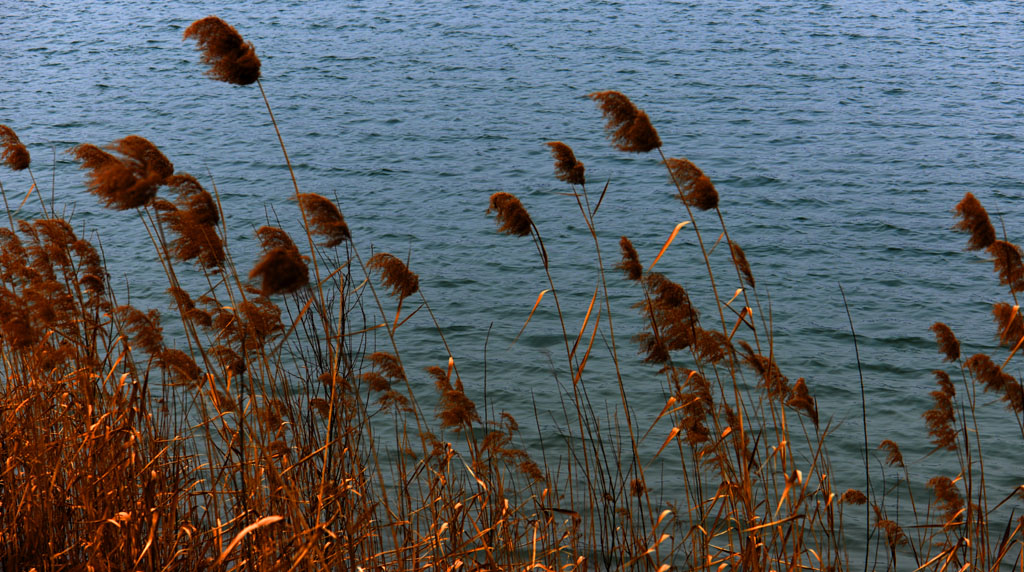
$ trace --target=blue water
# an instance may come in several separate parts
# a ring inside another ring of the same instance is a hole
[[[218,183],[236,256],[243,266],[257,256],[251,230],[269,216],[297,217],[287,173],[258,91],[205,79],[192,43],[180,38],[187,24],[212,12],[232,23],[255,45],[263,63],[263,80],[304,190],[337,197],[359,247],[407,255],[452,345],[471,393],[482,399],[484,346],[488,331],[487,387],[489,403],[530,417],[529,393],[543,410],[558,406],[558,391],[550,363],[558,361],[560,329],[545,305],[516,346],[508,348],[546,281],[530,241],[497,235],[485,211],[489,194],[505,190],[521,197],[545,239],[571,327],[577,329],[596,282],[590,238],[566,187],[554,179],[545,141],[564,140],[585,164],[593,190],[611,180],[598,220],[602,252],[614,264],[619,236],[628,235],[648,262],[676,223],[686,218],[655,156],[619,154],[603,138],[601,115],[585,94],[606,88],[622,91],[648,112],[663,139],[666,155],[689,157],[716,182],[731,237],[745,248],[765,304],[770,300],[778,362],[789,378],[805,377],[824,417],[840,424],[830,445],[841,488],[861,485],[860,389],[854,347],[838,284],[845,288],[857,335],[871,420],[868,440],[896,439],[913,462],[930,451],[921,414],[930,406],[931,370],[943,366],[928,325],[943,320],[962,338],[966,354],[993,348],[990,304],[1008,298],[982,257],[964,251],[965,237],[952,231],[951,209],[967,190],[975,193],[1012,240],[1024,239],[1021,211],[1024,199],[1024,20],[1015,2],[835,2],[308,2],[179,2],[159,9],[131,2],[0,4],[0,121],[13,127],[30,148],[40,185],[73,213],[76,226],[99,230],[115,277],[124,276],[140,304],[166,308],[160,275],[133,215],[106,212],[83,190],[81,174],[62,152],[80,142],[104,143],[135,133],[153,140],[179,168]],[[640,328],[629,306],[640,294],[615,276],[612,285],[625,371],[637,411],[652,419],[663,404],[658,377],[638,362],[627,338]],[[1008,489],[1019,484],[1024,455],[1011,414],[985,395],[985,438],[993,480]],[[709,318],[714,315],[695,238],[686,232],[657,266],[687,287]],[[427,316],[418,316],[398,333],[409,370],[446,363],[447,356]],[[595,396],[617,398],[611,369],[596,364],[587,382]],[[953,460],[936,454],[921,462],[923,475],[955,472]],[[27,176],[3,170],[0,181],[18,199],[28,187]],[[697,220],[713,240],[718,223],[707,215]],[[723,292],[738,286],[723,273]]]

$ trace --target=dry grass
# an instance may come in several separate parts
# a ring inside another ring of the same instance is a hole
[[[489,200],[500,232],[533,240],[563,331],[563,431],[573,444],[564,460],[520,448],[520,423],[506,412],[485,416],[459,375],[458,363],[422,364],[436,386],[436,406],[413,392],[401,350],[400,329],[411,314],[430,307],[415,272],[393,254],[376,253],[364,263],[339,207],[325,197],[294,190],[308,250],[304,252],[281,227],[263,226],[255,232],[264,252],[244,280],[231,256],[218,196],[172,165],[152,142],[132,135],[102,148],[86,143],[71,151],[87,170],[86,185],[107,208],[135,211],[166,274],[172,316],[119,303],[100,252],[50,212],[0,230],[0,353],[4,378],[0,401],[0,570],[655,570],[847,570],[861,567],[850,560],[843,506],[861,506],[872,512],[866,532],[871,568],[955,570],[1021,567],[1024,519],[991,520],[1024,494],[987,487],[976,419],[980,389],[999,398],[1024,437],[1021,382],[1004,369],[1024,341],[1017,295],[1024,281],[1019,246],[997,239],[982,205],[970,193],[957,207],[970,249],[987,250],[1014,303],[997,303],[993,310],[1006,355],[962,357],[954,331],[939,322],[933,328],[949,371],[937,370],[938,388],[921,427],[956,464],[950,473],[915,482],[895,441],[879,444],[896,475],[876,475],[875,495],[841,487],[825,446],[830,431],[804,378],[791,381],[780,368],[749,261],[729,236],[712,179],[689,160],[660,157],[697,237],[714,308],[698,309],[683,285],[645,265],[628,237],[621,238],[621,262],[608,266],[598,244],[595,215],[607,188],[593,201],[581,163],[565,143],[551,142],[556,176],[567,184],[593,242],[597,267],[594,294],[587,308],[563,312],[541,232],[518,197],[500,192]],[[634,339],[667,397],[660,411],[637,410],[621,372],[615,323],[605,268],[616,267],[632,282],[644,330]],[[255,49],[233,28],[212,16],[189,26],[215,79],[263,88]],[[663,151],[648,115],[618,91],[591,94],[603,110],[613,145],[627,152]],[[596,352],[605,352],[618,384],[618,403],[604,404],[588,391],[588,366]],[[14,170],[28,165],[28,152],[10,129],[3,125],[4,161]],[[726,242],[714,265],[701,233],[709,227]],[[717,276],[711,269],[724,263],[735,267],[735,276]],[[179,277],[187,275],[206,287],[188,292]],[[718,283],[738,289],[730,300],[718,295]],[[172,323],[184,334],[169,340],[162,326]],[[901,490],[911,499],[899,507],[889,501]],[[396,436],[385,448],[378,432]],[[654,461],[675,471],[650,471]]]

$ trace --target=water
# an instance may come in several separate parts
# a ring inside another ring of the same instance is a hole
[[[0,41],[0,116],[29,146],[42,187],[72,209],[76,225],[99,230],[116,276],[123,275],[139,304],[166,308],[162,285],[134,216],[103,211],[82,188],[81,174],[62,152],[81,141],[102,144],[132,133],[150,138],[181,169],[217,182],[241,264],[256,258],[251,230],[268,216],[296,217],[289,179],[258,91],[207,80],[183,29],[211,12],[234,24],[263,59],[263,79],[304,190],[337,197],[359,246],[407,254],[452,345],[472,394],[481,397],[486,339],[488,399],[522,418],[531,414],[526,391],[545,409],[559,400],[549,360],[557,362],[559,329],[544,306],[516,346],[508,347],[546,282],[530,242],[498,235],[484,211],[491,192],[512,191],[524,201],[545,239],[572,328],[577,327],[595,285],[592,247],[574,202],[554,177],[545,141],[562,140],[573,147],[595,189],[611,180],[598,220],[603,254],[614,263],[619,235],[627,234],[649,262],[676,223],[686,218],[654,156],[618,154],[603,137],[601,115],[585,94],[608,88],[624,92],[651,115],[669,156],[687,156],[715,180],[732,238],[744,247],[765,301],[770,298],[778,362],[789,378],[806,377],[825,417],[841,423],[831,444],[837,475],[860,487],[860,388],[854,348],[838,284],[844,287],[856,329],[871,417],[868,440],[897,439],[909,461],[930,452],[921,415],[930,405],[931,370],[942,366],[928,325],[943,320],[962,338],[966,355],[993,348],[990,303],[1008,298],[981,257],[963,251],[965,237],[951,231],[951,209],[967,190],[976,194],[1013,240],[1021,240],[1024,90],[1024,23],[1014,2],[860,2],[472,2],[423,4],[412,2],[181,2],[157,10],[133,3],[5,3]],[[990,470],[1007,490],[1019,483],[1024,458],[1011,416],[998,403],[985,403]],[[428,318],[417,315],[399,335],[418,386],[430,383],[419,367],[444,364],[448,358]],[[684,283],[712,316],[693,235],[684,233],[658,268]],[[653,417],[663,404],[659,381],[625,349],[625,373],[639,395],[633,406]],[[616,277],[611,284],[623,341],[640,328],[628,307],[640,294]],[[592,365],[588,382],[595,395],[616,398],[610,368]],[[26,175],[0,171],[5,188],[19,200],[28,186]],[[953,474],[952,460],[936,454],[921,463],[928,470]],[[713,237],[714,220],[698,219]]]

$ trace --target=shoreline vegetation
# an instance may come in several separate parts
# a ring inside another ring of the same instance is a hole
[[[0,159],[9,170],[29,176],[41,210],[30,220],[17,220],[1,184],[9,227],[0,229],[0,352],[5,380],[0,398],[0,570],[653,570],[1024,570],[1024,484],[1000,489],[986,473],[976,411],[1001,407],[1007,432],[1024,440],[1024,390],[1007,368],[1024,344],[1024,321],[1017,296],[1024,288],[1021,248],[998,235],[981,203],[969,192],[954,209],[969,250],[987,253],[1010,297],[992,307],[1001,354],[964,356],[954,331],[939,321],[932,326],[944,366],[935,370],[936,390],[920,424],[948,468],[944,474],[915,475],[894,440],[868,441],[870,399],[862,389],[863,467],[834,467],[826,445],[833,427],[804,379],[788,379],[776,363],[770,316],[742,247],[731,239],[712,179],[686,158],[669,157],[648,115],[619,91],[592,92],[612,145],[622,153],[655,154],[687,218],[669,233],[657,257],[643,261],[627,236],[615,254],[600,249],[597,216],[610,185],[590,186],[584,164],[563,141],[548,142],[556,172],[590,236],[596,262],[590,306],[570,309],[561,302],[542,233],[519,198],[506,192],[493,193],[485,210],[513,248],[532,248],[547,282],[522,328],[525,332],[541,304],[555,308],[560,337],[551,362],[563,396],[560,410],[517,420],[466,383],[414,269],[389,252],[366,254],[367,238],[352,235],[336,202],[301,190],[279,130],[277,136],[294,188],[287,208],[301,222],[302,236],[293,237],[275,220],[255,230],[263,254],[250,269],[236,265],[217,187],[180,170],[151,142],[134,134],[102,146],[85,143],[68,150],[85,172],[85,186],[108,209],[135,212],[166,275],[170,314],[135,307],[119,299],[101,248],[77,235],[37,187],[28,150],[10,126],[0,126]],[[232,26],[210,15],[185,29],[211,79],[258,90],[276,131],[278,125],[264,91],[258,52]],[[687,288],[709,292],[712,304],[697,309],[686,288],[655,267],[680,232],[693,233],[706,279]],[[408,364],[402,357],[402,326],[415,313],[431,316],[448,362]],[[666,396],[660,411],[637,410],[619,365],[638,351]],[[588,390],[588,362],[601,353],[602,377],[615,380],[617,397],[605,403]],[[558,455],[544,446],[539,417],[554,415],[566,444]],[[639,314],[646,326],[626,348],[614,329],[619,316]],[[635,292],[633,307],[613,307],[608,284],[625,278]],[[433,396],[414,391],[411,371],[425,371],[435,386]],[[534,425],[543,445],[535,451],[519,445]],[[863,490],[842,487],[856,473],[869,485]]]

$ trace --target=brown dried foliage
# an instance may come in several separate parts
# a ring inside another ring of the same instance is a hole
[[[493,211],[496,215],[495,221],[498,226],[498,232],[516,236],[528,236],[531,232],[533,224],[529,214],[518,198],[507,192],[498,192],[491,195],[487,211],[487,215]]]
[[[648,298],[638,304],[642,314],[648,318],[649,331],[638,334],[635,338],[639,345],[641,353],[647,353],[645,361],[649,363],[664,363],[668,361],[670,351],[685,349],[693,344],[697,335],[697,324],[698,312],[692,305],[688,295],[683,287],[659,273],[651,273],[642,278],[649,294]]]
[[[320,246],[329,247],[334,247],[351,238],[349,229],[338,207],[332,202],[319,194],[311,193],[301,193],[297,195],[301,207],[307,214],[311,227],[311,233],[322,236],[325,240]]]
[[[986,392],[991,391],[1000,394],[1001,400],[1007,403],[1008,407],[1018,413],[1024,411],[1024,390],[1019,382],[1011,375],[1007,373],[998,365],[994,363],[988,355],[982,354],[976,354],[965,361],[965,365],[977,381],[981,382]]]
[[[461,379],[457,378],[453,384],[450,380],[450,373],[438,367],[432,367],[427,370],[435,379],[435,386],[440,394],[439,410],[437,414],[443,428],[449,428],[456,432],[460,432],[471,428],[473,423],[480,423],[481,420],[476,410],[475,403],[466,395]],[[507,444],[507,440],[502,438],[497,445],[487,443],[485,438],[484,448],[489,448],[499,451],[504,449]],[[505,432],[493,432],[486,436],[492,439],[498,436],[507,436]]]
[[[954,520],[958,517],[960,512],[964,507],[964,501],[959,492],[956,486],[949,477],[941,476],[937,476],[932,478],[927,482],[927,486],[933,489],[935,494],[937,507],[945,512],[946,522],[943,524],[947,526],[954,524]]]
[[[996,233],[987,213],[975,196],[968,191],[964,197],[955,207],[955,213],[962,219],[954,225],[955,229],[969,233],[968,250],[982,250],[988,248],[996,239]]]
[[[256,237],[260,242],[262,248],[267,251],[280,247],[297,250],[297,247],[286,231],[280,228],[271,226],[262,226],[256,230]]]
[[[930,328],[935,334],[940,354],[944,354],[944,361],[955,361],[959,359],[960,355],[960,343],[955,336],[951,329],[945,324],[941,322],[935,322]]]
[[[886,533],[886,541],[891,550],[899,546],[908,544],[908,539],[900,526],[894,521],[885,518],[880,508],[876,505],[872,505],[876,515],[875,527]]]
[[[410,271],[404,262],[389,253],[381,252],[372,256],[366,264],[369,269],[379,271],[384,284],[390,291],[392,295],[402,300],[416,293],[419,289],[418,275]]]
[[[1007,241],[995,240],[987,247],[987,252],[993,256],[992,260],[995,272],[999,275],[1000,283],[1009,287],[1010,291],[1015,293],[1024,291],[1024,264],[1022,264],[1022,253],[1020,247]]]
[[[17,171],[23,170],[29,167],[31,162],[30,155],[25,145],[20,140],[14,131],[6,125],[0,125],[0,155],[0,160],[12,170]]]
[[[792,390],[789,386],[789,379],[783,375],[773,357],[766,356],[759,354],[747,343],[741,340],[740,345],[743,351],[743,361],[756,372],[760,379],[760,383],[765,387],[770,396],[785,402],[791,398]]]
[[[132,335],[132,342],[152,357],[157,358],[163,353],[164,347],[159,313],[155,310],[144,313],[129,304],[117,307],[116,312],[123,322],[125,330]]]
[[[662,143],[647,114],[635,106],[626,96],[619,92],[608,90],[589,94],[589,97],[597,102],[607,122],[606,129],[614,146],[622,151],[639,153],[651,151],[660,147]]]
[[[993,305],[993,315],[999,329],[998,338],[1001,344],[1008,346],[1015,346],[1024,336],[1024,319],[1021,315],[1017,306],[1012,306],[1009,304],[1000,302]]]
[[[208,16],[192,23],[184,32],[184,39],[194,38],[197,42],[197,46],[202,53],[201,60],[210,67],[205,73],[213,79],[237,85],[248,85],[256,82],[260,77],[261,63],[252,44],[245,41],[236,29],[218,17]]]
[[[730,248],[733,260],[736,267],[741,273],[747,284],[752,288],[756,286],[756,283],[743,249],[737,244],[731,241]]]
[[[681,189],[679,198],[687,205],[702,210],[708,210],[717,208],[719,201],[718,193],[709,178],[695,164],[684,158],[669,158],[664,161],[674,182]]]
[[[933,443],[936,447],[952,451],[957,450],[957,437],[958,433],[955,427],[955,412],[953,401],[955,394],[955,389],[948,375],[940,370],[933,371],[940,389],[930,392],[934,402],[934,406],[922,415],[926,421]]]
[[[296,248],[277,247],[270,250],[258,261],[249,274],[249,279],[260,279],[260,294],[264,296],[293,293],[309,283],[309,269]]]
[[[904,461],[901,452],[897,444],[891,440],[887,439],[880,442],[879,449],[887,450],[886,463],[892,466],[904,467]]]
[[[585,184],[585,168],[583,163],[577,160],[571,148],[561,141],[547,142],[547,144],[551,149],[552,155],[555,160],[555,166],[554,164],[556,178],[567,183],[577,185],[581,185]]]
[[[846,504],[863,505],[868,502],[867,496],[862,491],[854,489],[849,489],[843,493],[840,498],[840,502]]]
[[[158,189],[173,173],[173,165],[154,144],[142,137],[132,135],[116,141],[107,146],[112,153],[90,144],[82,144],[75,147],[69,152],[82,163],[81,168],[88,170],[87,178],[88,190],[99,197],[104,206],[118,210],[124,210],[143,207],[149,204],[155,197]]]
[[[791,396],[786,404],[796,410],[810,417],[816,428],[819,424],[819,418],[816,400],[809,392],[804,378],[798,378],[793,386]]]
[[[622,253],[622,261],[615,267],[622,270],[628,279],[634,281],[640,281],[643,276],[643,267],[639,261],[638,254],[631,242],[626,236],[620,237],[620,249]]]

